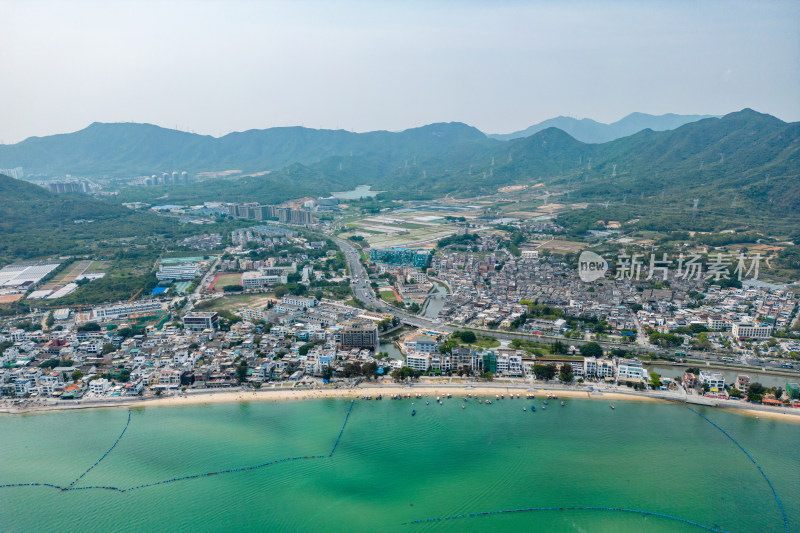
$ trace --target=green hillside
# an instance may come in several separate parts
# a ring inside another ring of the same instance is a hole
[[[31,138],[13,145],[0,145],[0,168],[23,167],[27,175],[57,176],[67,174],[86,176],[129,176],[148,175],[166,170],[184,170],[191,173],[234,169],[251,172],[279,169],[295,163],[305,164],[317,162],[334,155],[361,157],[394,155],[419,156],[446,150],[451,144],[466,142],[498,144],[476,129],[459,123],[433,124],[396,133],[380,131],[359,134],[341,130],[317,130],[299,127],[277,128],[232,133],[220,138],[187,133],[147,124],[122,123],[112,124],[95,123],[76,133]]]
[[[110,255],[117,250],[156,240],[164,240],[197,231],[197,228],[183,227],[174,221],[148,212],[133,211],[124,207],[82,195],[54,194],[38,186],[0,174],[0,253],[0,266],[16,260],[55,255],[83,254],[92,251],[104,251],[101,255]]]

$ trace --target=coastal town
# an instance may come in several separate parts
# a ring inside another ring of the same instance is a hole
[[[337,199],[305,200],[302,208],[231,204],[212,207],[235,218],[262,222],[232,232],[225,246],[221,235],[204,235],[181,243],[195,254],[161,259],[155,274],[159,283],[149,296],[86,308],[58,308],[39,315],[39,319],[0,328],[0,393],[3,407],[10,409],[165,397],[221,389],[341,389],[384,384],[502,384],[529,388],[555,385],[589,391],[623,389],[638,393],[669,392],[730,402],[745,402],[784,407],[800,407],[798,380],[800,341],[788,333],[797,312],[797,296],[793,288],[760,283],[724,286],[702,279],[671,278],[659,284],[609,274],[598,283],[584,283],[568,258],[547,254],[535,244],[554,240],[564,229],[550,222],[503,221],[502,227],[480,219],[420,248],[368,246],[363,230],[341,234],[322,230],[310,213],[339,211]],[[8,270],[4,293],[37,294],[39,284],[57,265]],[[509,246],[509,235],[524,232],[520,250]]]

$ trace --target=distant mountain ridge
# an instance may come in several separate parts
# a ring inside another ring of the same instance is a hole
[[[727,214],[745,211],[763,217],[800,208],[800,123],[786,123],[772,116],[745,109],[722,117],[698,120],[667,131],[642,130],[632,135],[601,144],[581,142],[555,126],[529,136],[504,142],[489,138],[473,127],[460,123],[434,124],[400,132],[359,133],[301,128],[277,128],[234,133],[218,139],[139,124],[96,124],[73,134],[29,139],[13,146],[0,146],[0,168],[25,167],[26,176],[40,172],[122,176],[147,175],[166,170],[207,171],[237,169],[247,172],[271,170],[270,174],[229,180],[205,180],[202,184],[122,188],[117,201],[203,202],[207,200],[277,202],[304,196],[323,195],[365,183],[393,198],[433,199],[448,194],[455,197],[495,194],[501,186],[541,183],[550,191],[569,192],[569,202],[624,201],[657,199],[659,205],[672,205],[683,210],[697,198],[701,206],[716,206]]]
[[[656,115],[634,112],[619,120],[610,124],[601,123],[588,118],[576,119],[571,117],[561,116],[546,120],[520,131],[506,134],[491,134],[487,137],[503,141],[507,141],[519,138],[528,137],[548,128],[553,127],[560,129],[579,141],[590,144],[607,142],[632,135],[646,129],[650,129],[654,131],[663,131],[675,129],[685,124],[708,118],[719,118],[713,115],[684,115],[672,114]]]
[[[479,130],[461,123],[446,123],[432,124],[399,132],[380,131],[357,133],[341,130],[319,130],[301,127],[284,127],[231,133],[219,138],[168,129],[149,124],[129,123],[93,123],[85,129],[72,133],[30,138],[14,145],[0,145],[0,168],[24,167],[26,175],[136,176],[174,170],[201,171],[239,169],[248,172],[279,169],[295,163],[310,164],[335,155],[359,156],[398,153],[421,156],[443,150],[454,144],[493,144],[499,141],[490,140]]]

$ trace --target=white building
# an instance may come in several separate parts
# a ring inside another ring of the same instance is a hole
[[[244,289],[259,288],[280,283],[283,284],[287,283],[287,275],[270,275],[266,274],[261,271],[249,271],[243,273],[241,278],[242,286]]]
[[[181,264],[179,265],[159,265],[159,269],[156,275],[159,281],[184,280],[190,280],[200,276],[201,272],[199,266],[195,264]]]
[[[95,394],[100,395],[104,394],[110,387],[110,380],[103,378],[99,379],[93,380],[89,383],[89,391]]]
[[[413,351],[430,354],[437,353],[440,344],[435,337],[422,333],[418,333],[405,340],[406,349]]]
[[[769,338],[771,335],[773,327],[771,324],[756,324],[745,322],[738,323],[733,323],[731,332],[734,338],[742,339],[747,338]]]
[[[700,382],[704,384],[708,384],[710,391],[715,392],[724,390],[725,383],[723,374],[719,372],[715,372],[711,371],[701,370],[698,378]]]
[[[305,297],[289,295],[282,296],[281,302],[285,304],[295,305],[302,308],[310,308],[314,307],[318,305],[318,300],[314,297]]]
[[[585,357],[583,363],[583,372],[586,377],[597,377],[597,359],[594,357]]]
[[[427,371],[430,365],[431,355],[412,351],[409,351],[406,355],[406,364],[409,368],[423,372]]]
[[[162,303],[156,300],[140,300],[142,301],[120,303],[93,309],[92,314],[94,320],[99,320],[103,321],[112,320],[135,314],[147,314],[161,311],[163,308]]]
[[[642,362],[635,359],[631,360],[622,360],[618,362],[617,376],[618,380],[644,380],[646,375],[645,369],[642,366]]]
[[[601,359],[596,361],[596,377],[601,378],[613,378],[615,374],[614,364],[612,360],[606,359]]]

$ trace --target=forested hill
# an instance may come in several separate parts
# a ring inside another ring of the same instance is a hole
[[[493,134],[488,137],[506,141],[530,136],[541,131],[552,127],[557,128],[567,133],[574,138],[585,143],[602,143],[632,135],[646,129],[657,131],[672,130],[685,124],[707,118],[712,118],[712,115],[680,115],[676,114],[654,115],[642,113],[631,113],[622,119],[610,124],[601,123],[588,118],[580,119],[562,116],[546,120],[517,132],[506,134]]]
[[[331,156],[399,156],[411,158],[446,152],[454,145],[472,145],[487,146],[499,144],[476,129],[461,123],[433,124],[396,133],[384,131],[357,133],[341,130],[318,130],[300,127],[275,128],[232,133],[219,138],[171,130],[148,124],[122,123],[95,123],[78,132],[42,137],[34,137],[13,145],[0,145],[0,168],[24,167],[26,175],[135,176],[176,170],[194,172],[236,169],[246,173],[279,169],[296,163],[310,164]]]
[[[150,238],[155,235],[170,236],[174,231],[174,222],[154,214],[146,212],[136,212],[121,206],[79,194],[54,194],[36,185],[0,174],[0,266],[13,260],[56,254],[64,255],[85,252],[89,248],[101,246],[119,238]]]

